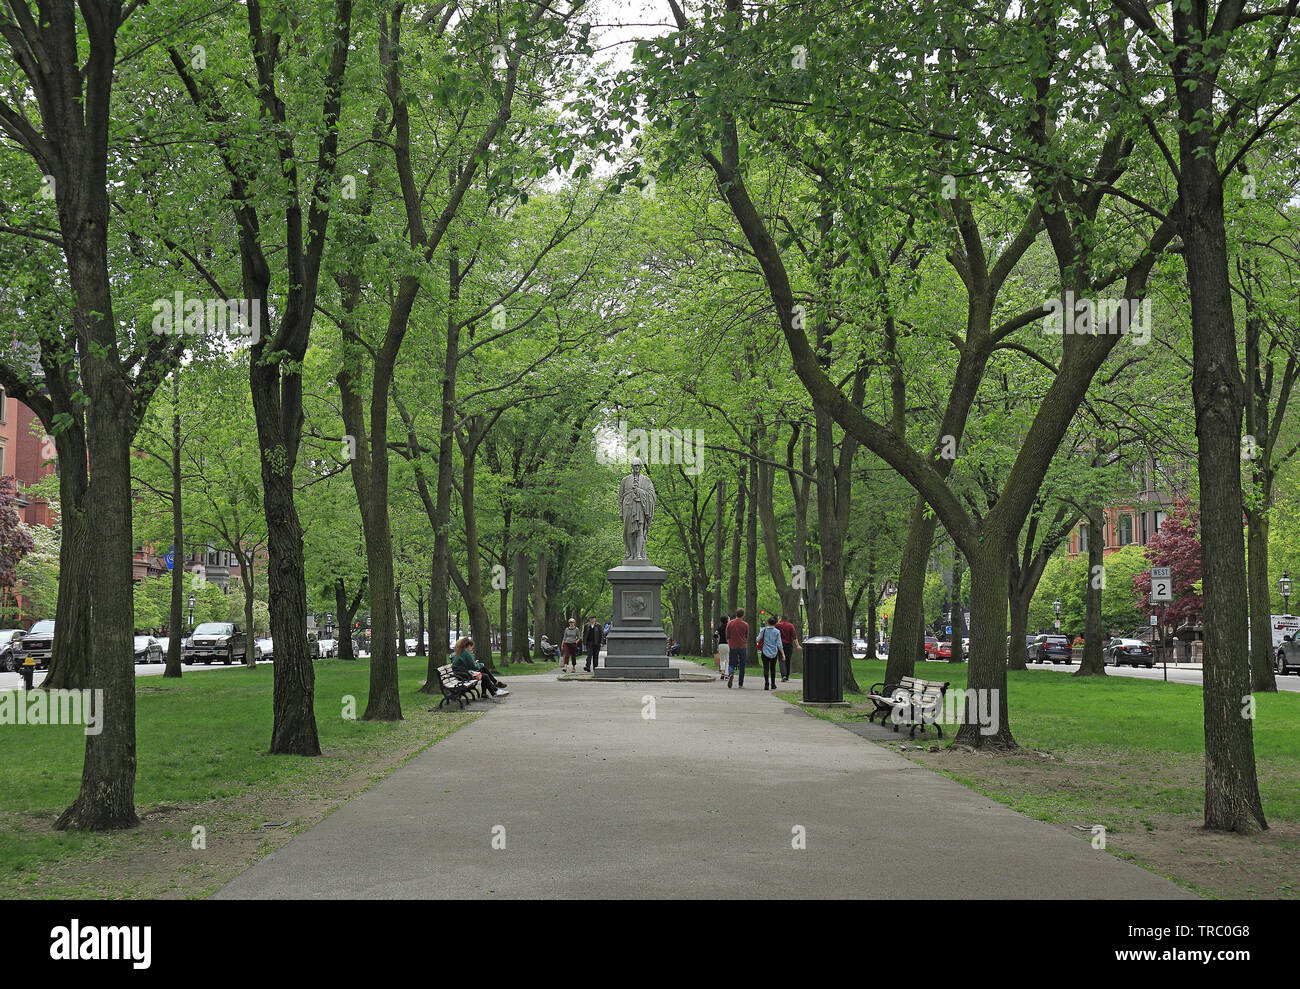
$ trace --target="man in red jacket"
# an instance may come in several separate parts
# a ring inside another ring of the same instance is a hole
[[[730,690],[736,669],[739,668],[740,678],[739,688],[743,688],[745,669],[746,653],[748,645],[749,625],[743,619],[745,609],[737,609],[735,617],[728,622],[726,628],[726,635],[729,648],[729,662],[727,684]]]
[[[780,659],[781,682],[789,681],[790,666],[793,649],[798,645],[796,637],[796,630],[794,626],[786,615],[782,615],[776,626],[781,635],[782,647],[782,655]]]

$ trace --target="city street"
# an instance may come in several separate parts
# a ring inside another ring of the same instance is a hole
[[[1110,666],[1106,667],[1108,675],[1116,675],[1159,680],[1164,679],[1164,673],[1159,665],[1152,669],[1142,667]],[[1168,681],[1200,686],[1202,682],[1202,671],[1198,668],[1176,668],[1171,666],[1168,670]],[[1279,691],[1300,692],[1300,676],[1291,674],[1275,678]],[[1061,664],[1035,664],[1028,664],[1028,669],[1036,671],[1046,671],[1070,673],[1077,671],[1078,663],[1068,666]]]
[[[22,679],[20,674],[0,672],[0,691],[22,689]],[[182,673],[199,672],[209,670],[238,669],[243,667],[237,663],[229,666],[222,664],[207,665],[201,664],[182,664]],[[152,663],[148,664],[136,664],[135,669],[137,677],[152,676],[161,676],[165,669],[165,664]],[[40,670],[34,675],[34,685],[39,686],[45,678],[46,671]],[[259,663],[259,665],[269,665],[272,661],[266,660]]]

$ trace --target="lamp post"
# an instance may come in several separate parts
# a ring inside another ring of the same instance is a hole
[[[807,631],[804,621],[804,613],[805,601],[803,595],[801,594],[799,602],[800,612],[800,628],[806,637]]]
[[[1055,622],[1055,626],[1059,631],[1060,627],[1060,615],[1062,608],[1062,604],[1059,598],[1053,602],[1053,609],[1056,617]]]
[[[194,626],[193,615],[196,601],[195,596],[191,593],[188,597],[189,625],[192,633]]]
[[[1284,571],[1278,583],[1279,590],[1284,599],[1284,610],[1289,615],[1289,598],[1292,592],[1292,581],[1287,571]]]

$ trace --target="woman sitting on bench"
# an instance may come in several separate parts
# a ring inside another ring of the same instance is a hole
[[[472,651],[473,640],[464,636],[455,644],[452,662],[453,669],[464,678],[480,679],[490,696],[504,696],[509,693],[504,684],[496,679],[487,668],[476,660]]]

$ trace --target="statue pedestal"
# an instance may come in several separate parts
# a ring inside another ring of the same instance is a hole
[[[613,607],[605,661],[595,672],[595,679],[679,680],[679,671],[671,666],[666,652],[667,638],[662,628],[661,609],[661,588],[667,576],[666,571],[647,562],[626,562],[606,572],[613,589]]]

